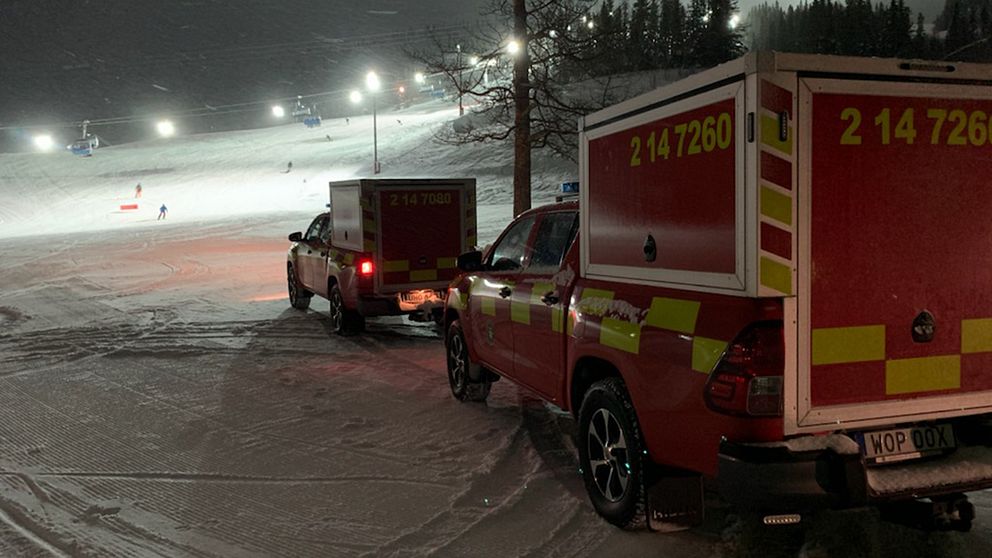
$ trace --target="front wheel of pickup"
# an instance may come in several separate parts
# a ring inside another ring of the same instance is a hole
[[[344,304],[342,294],[339,286],[335,283],[331,288],[329,294],[331,327],[334,332],[340,335],[352,335],[361,332],[365,326],[365,321],[363,316],[357,312],[347,309]]]
[[[592,385],[585,395],[579,414],[579,434],[577,442],[581,470],[589,496],[596,511],[609,522],[625,529],[636,529],[646,525],[646,501],[644,475],[645,469],[643,444],[635,413],[623,383],[619,378],[607,378]]]
[[[447,368],[449,383],[453,396],[460,401],[486,401],[491,389],[491,381],[472,381],[470,371],[477,372],[477,377],[484,377],[479,369],[479,365],[471,361],[466,340],[459,321],[456,320],[449,326],[445,344],[447,356]]]
[[[290,303],[293,308],[301,310],[306,310],[310,305],[312,294],[301,285],[296,275],[295,269],[292,264],[287,264],[288,295]]]

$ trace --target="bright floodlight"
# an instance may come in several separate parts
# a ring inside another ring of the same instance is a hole
[[[557,36],[557,31],[553,29],[549,31],[549,37],[554,38],[558,37]]]
[[[508,43],[506,48],[508,53],[511,55],[516,55],[520,50],[520,44],[515,40],[510,40]]]
[[[472,66],[477,66],[479,62],[479,58],[476,56],[471,56],[469,59],[469,64]]]
[[[405,92],[405,88],[404,86],[400,86],[398,89],[398,91],[400,94],[404,94]]]
[[[425,77],[423,73],[421,72],[417,72],[414,77],[416,82],[421,84],[425,82]]]
[[[276,105],[272,107],[272,114],[277,118],[281,118],[285,116],[285,111],[283,107],[278,105]]]
[[[371,91],[378,91],[380,87],[380,82],[379,78],[375,72],[370,71],[366,77],[366,82],[367,88]]]
[[[587,23],[587,26],[589,29],[593,29],[594,27],[594,22],[593,20],[589,20]]]
[[[40,134],[34,136],[33,141],[36,148],[42,151],[50,151],[54,146],[54,140],[50,135],[46,134]]]
[[[735,29],[739,24],[740,23],[740,19],[739,15],[735,14],[730,18],[729,22],[729,26],[731,29]]]
[[[362,96],[360,92],[356,90],[354,90],[350,93],[349,97],[352,103],[359,104],[362,100]]]
[[[157,123],[156,128],[159,134],[164,137],[169,137],[175,134],[175,127],[173,123],[168,120],[164,120]]]

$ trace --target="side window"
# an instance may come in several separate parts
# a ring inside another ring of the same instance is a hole
[[[327,215],[320,215],[311,224],[304,236],[304,241],[313,241],[318,240],[321,234],[323,227],[327,220]]]
[[[330,237],[333,229],[331,217],[327,215],[323,223],[323,229],[320,234],[320,239],[322,243],[327,244],[330,242]]]
[[[509,271],[516,270],[522,267],[526,250],[526,244],[534,223],[534,217],[528,217],[513,224],[510,229],[506,232],[493,249],[490,259],[491,268],[496,271]]]
[[[554,272],[560,267],[564,254],[574,238],[578,222],[578,215],[574,212],[558,212],[545,215],[539,224],[528,269],[537,272],[543,271]]]

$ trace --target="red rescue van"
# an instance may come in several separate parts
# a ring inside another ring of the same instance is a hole
[[[339,333],[353,333],[363,329],[365,317],[406,314],[416,318],[429,319],[440,315],[446,286],[457,274],[456,257],[476,244],[475,179],[361,179],[330,183],[330,211],[317,216],[306,231],[291,234],[287,266],[289,298],[294,308],[306,309],[314,293],[329,300],[333,329]]]
[[[494,379],[509,377],[577,416],[579,461],[592,503],[601,516],[618,525],[669,529],[698,522],[703,516],[701,478],[713,479],[726,501],[762,512],[768,523],[796,523],[809,510],[911,502],[924,498],[921,514],[936,527],[968,529],[974,512],[963,493],[992,487],[992,218],[992,66],[757,52],[588,116],[580,122],[580,201],[535,209],[517,217],[488,251],[461,255],[463,274],[449,289],[446,310],[448,372],[453,394],[461,400],[485,399]]]

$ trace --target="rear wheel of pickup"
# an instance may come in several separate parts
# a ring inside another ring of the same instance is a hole
[[[331,288],[329,293],[331,325],[334,332],[340,335],[352,335],[362,331],[365,326],[365,321],[363,316],[357,312],[347,309],[344,304],[342,294],[339,286],[335,283]]]
[[[586,393],[579,414],[579,436],[577,442],[581,469],[588,493],[596,511],[611,523],[625,529],[642,528],[646,523],[646,500],[644,476],[645,469],[643,444],[635,413],[623,383],[619,378],[608,378],[594,383]]]
[[[449,327],[446,337],[447,368],[449,383],[453,396],[460,401],[486,401],[491,389],[491,381],[484,380],[472,381],[470,371],[478,372],[477,377],[485,377],[478,364],[471,362],[466,341],[459,321],[455,320]]]
[[[297,309],[304,310],[309,307],[311,300],[312,294],[299,283],[293,264],[288,264],[287,269],[288,293],[291,306]]]

